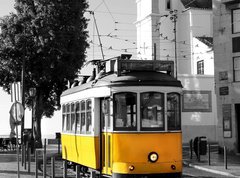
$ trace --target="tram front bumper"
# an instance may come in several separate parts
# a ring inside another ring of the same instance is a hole
[[[152,162],[144,163],[129,163],[117,162],[113,163],[112,171],[113,173],[126,174],[152,174],[171,173],[181,173],[182,171],[182,161],[175,161],[171,162],[164,162],[166,163],[161,162],[151,163]]]

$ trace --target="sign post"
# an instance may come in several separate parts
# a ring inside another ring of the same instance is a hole
[[[12,104],[11,108],[9,114],[10,112],[10,122],[11,128],[12,130],[15,126],[16,128],[16,136],[17,152],[17,172],[18,178],[20,178],[19,169],[19,145],[18,140],[19,142],[18,133],[18,125],[22,124],[21,123],[21,121],[24,115],[24,109],[21,103],[20,103],[16,101],[14,101],[16,102]]]

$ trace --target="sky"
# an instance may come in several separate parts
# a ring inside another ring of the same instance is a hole
[[[96,23],[94,23],[93,17],[90,13],[86,12],[85,17],[89,19],[89,23],[88,27],[89,35],[88,41],[91,47],[87,50],[87,60],[98,59],[106,59],[124,54],[132,54],[134,59],[137,53],[136,46],[136,28],[134,23],[136,20],[136,0],[88,0],[89,4],[89,10],[94,12]],[[12,104],[10,96],[6,93],[0,87],[0,135],[9,135],[10,131],[9,118],[9,111]],[[55,136],[55,132],[61,132],[61,122],[58,121],[61,117],[61,113],[57,111],[52,118],[43,118],[42,123],[42,131],[43,137]],[[7,15],[11,12],[15,12],[14,7],[14,0],[0,0],[0,17]],[[25,115],[26,127],[30,128],[31,124],[31,112],[28,110],[26,110]],[[87,66],[82,69],[81,74],[91,74],[91,66]],[[99,41],[99,37],[101,41],[103,52],[103,56],[102,54]],[[97,34],[96,25],[99,33],[99,36]]]

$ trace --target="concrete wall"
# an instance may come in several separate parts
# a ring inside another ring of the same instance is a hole
[[[205,76],[191,75],[179,75],[178,78],[182,83],[184,92],[185,91],[206,91],[210,92],[211,96],[211,112],[182,112],[182,121],[183,141],[184,143],[189,142],[189,140],[194,138],[197,136],[207,136],[208,140],[216,142],[218,138],[217,133],[217,123],[216,102],[216,96],[214,90],[214,76],[212,75]]]

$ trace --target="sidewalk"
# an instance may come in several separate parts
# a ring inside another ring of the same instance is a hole
[[[194,152],[193,153],[192,159],[190,159],[190,152],[188,146],[183,146],[183,165],[191,167],[198,169],[209,172],[222,175],[226,177],[231,177],[240,178],[240,155],[228,155],[227,168],[225,170],[224,159],[223,154],[218,154],[217,148],[212,150],[210,156],[211,164],[209,165],[208,159],[208,155],[201,156],[200,162],[198,161],[196,156]],[[0,152],[0,178],[17,178],[17,157],[16,152]],[[63,163],[60,157],[56,153],[58,152],[57,147],[48,147],[47,152],[48,158],[55,154],[55,178],[63,178]],[[35,176],[36,165],[33,156],[31,161],[30,172],[28,172],[28,164],[26,164],[26,170],[22,165],[21,158],[21,154],[19,157],[20,178],[34,178]],[[50,159],[48,159],[47,166],[47,177],[51,176],[51,163]],[[71,178],[75,177],[75,172],[68,170],[68,177]],[[38,177],[43,177],[42,171],[38,170]],[[40,155],[40,163],[42,157]],[[42,170],[42,163],[41,168]]]
[[[12,151],[11,152],[7,151],[3,151],[5,152],[0,152],[0,178],[17,178],[18,176],[18,167],[17,156],[16,152]],[[51,177],[51,161],[50,157],[54,156],[55,158],[55,177],[58,178],[62,178],[63,176],[63,163],[61,159],[61,155],[57,154],[58,150],[57,147],[51,146],[52,147],[47,147],[47,163],[46,167],[47,177]],[[30,172],[29,169],[28,164],[26,161],[26,166],[22,164],[21,158],[21,154],[20,152],[19,159],[19,172],[20,178],[36,178],[35,174],[36,168],[35,160],[33,155],[31,155],[31,157]],[[42,173],[43,168],[42,161],[42,156],[40,152],[39,157],[40,169],[38,169],[38,177],[43,177],[43,171]],[[71,178],[75,177],[75,173],[71,171],[69,169],[67,174],[69,178]]]
[[[227,169],[226,169],[224,161],[224,156],[223,154],[219,154],[217,149],[211,149],[210,158],[210,166],[209,163],[209,157],[207,152],[207,155],[200,156],[200,163],[198,160],[196,155],[193,150],[192,156],[193,155],[191,160],[190,157],[190,151],[188,146],[184,146],[183,149],[183,164],[186,166],[192,167],[198,169],[209,172],[222,175],[227,177],[231,177],[240,178],[240,155],[233,155],[227,154]]]

